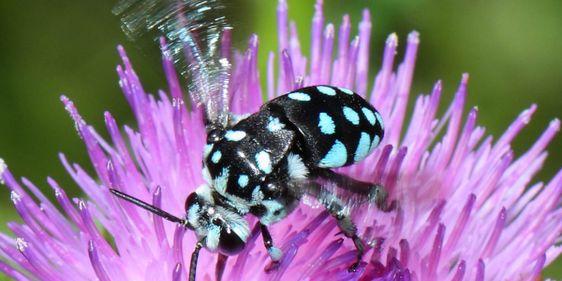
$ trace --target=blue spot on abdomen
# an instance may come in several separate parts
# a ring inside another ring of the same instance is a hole
[[[372,110],[369,109],[363,106],[362,111],[368,121],[371,125],[375,125],[376,121],[376,119],[375,115]]]
[[[369,152],[370,153],[372,151],[379,145],[380,141],[380,137],[377,135],[376,134],[373,138],[373,140],[370,147]]]
[[[338,140],[336,140],[329,151],[326,154],[323,159],[319,162],[318,166],[324,168],[340,167],[345,165],[347,161],[347,150],[344,144]]]
[[[375,111],[375,116],[377,120],[377,121],[380,125],[381,129],[385,130],[384,129],[384,124],[381,116],[380,113],[376,112]]]
[[[324,112],[319,113],[319,119],[318,128],[319,126],[321,132],[324,134],[330,135],[335,133],[335,124],[331,116]]]
[[[320,93],[331,96],[335,96],[336,95],[336,91],[333,88],[325,86],[318,86],[317,89]]]
[[[344,93],[350,95],[354,95],[354,92],[352,90],[345,88],[339,87],[338,89]]]
[[[311,99],[311,98],[308,94],[299,92],[296,92],[288,94],[288,97],[291,99],[299,101],[310,101]]]
[[[358,162],[364,159],[369,153],[371,145],[370,137],[368,133],[362,132],[359,141],[354,157],[354,162]]]
[[[354,125],[359,125],[360,120],[357,112],[351,108],[346,106],[344,106],[343,109],[343,113],[346,119]]]

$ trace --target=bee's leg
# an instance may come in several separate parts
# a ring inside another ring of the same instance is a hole
[[[278,248],[273,245],[273,241],[271,235],[268,230],[266,225],[263,224],[258,222],[260,226],[263,240],[265,248],[267,249],[269,255],[272,260],[272,264],[269,266],[267,271],[272,270],[277,268],[282,257],[282,251]]]
[[[226,262],[227,262],[228,256],[227,256],[220,253],[217,256],[217,261],[215,271],[215,280],[217,281],[221,281],[223,273],[224,273]]]
[[[345,211],[343,206],[340,202],[336,195],[322,187],[322,185],[314,180],[303,183],[296,183],[293,185],[289,185],[290,188],[294,188],[299,187],[301,191],[311,196],[316,198],[324,205],[327,210],[337,221],[338,226],[343,234],[347,237],[352,239],[357,251],[357,260],[349,267],[349,271],[355,271],[359,265],[362,259],[365,247],[357,232],[357,228],[349,216]]]
[[[196,277],[196,271],[199,253],[201,249],[203,246],[202,241],[198,242],[197,243],[191,257],[189,275],[189,281],[195,281]]]
[[[341,188],[353,193],[368,197],[368,202],[374,202],[381,211],[388,212],[394,210],[396,206],[397,202],[393,201],[389,204],[387,199],[388,197],[388,193],[382,185],[365,182],[357,180],[345,175],[337,173],[328,169],[320,169],[314,172],[315,176],[321,179],[335,184],[339,188]]]
[[[356,248],[357,253],[357,257],[356,262],[351,265],[347,270],[354,272],[357,268],[362,260],[364,252],[364,245],[361,239],[357,234],[357,228],[351,219],[349,215],[345,214],[341,205],[336,202],[332,202],[326,207],[329,212],[337,221],[338,226],[342,232],[346,237],[351,238]]]

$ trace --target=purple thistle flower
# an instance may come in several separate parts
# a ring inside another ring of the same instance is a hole
[[[356,272],[348,272],[347,267],[356,260],[353,243],[339,236],[335,221],[323,210],[303,204],[287,218],[270,228],[275,242],[284,252],[279,269],[266,273],[270,260],[255,231],[250,237],[245,250],[227,261],[224,280],[532,280],[561,253],[559,243],[562,230],[562,170],[549,183],[531,183],[532,178],[540,169],[546,158],[545,148],[560,128],[560,120],[553,120],[532,147],[517,158],[509,144],[529,121],[536,108],[535,104],[523,112],[496,142],[476,122],[477,108],[464,113],[468,75],[463,76],[454,98],[443,116],[437,117],[441,94],[441,82],[437,82],[430,94],[417,97],[410,122],[405,121],[419,38],[415,31],[408,36],[404,60],[394,71],[398,40],[395,34],[388,36],[381,68],[369,89],[369,43],[371,24],[369,12],[365,11],[359,27],[359,35],[350,41],[350,19],[345,15],[336,38],[334,24],[324,25],[321,0],[317,2],[313,23],[310,59],[303,55],[294,25],[288,26],[286,2],[281,0],[278,8],[279,68],[275,74],[275,53],[270,53],[267,70],[267,95],[269,99],[305,85],[328,84],[350,88],[368,98],[383,115],[387,132],[380,146],[361,163],[337,171],[365,181],[382,183],[400,204],[394,212],[385,213],[369,206],[361,206],[352,214],[362,236],[369,246],[362,264]],[[89,152],[96,175],[88,175],[78,164],[71,164],[62,153],[60,158],[65,168],[90,199],[70,199],[54,179],[47,179],[56,196],[57,204],[50,202],[34,184],[25,179],[18,182],[0,158],[0,179],[10,188],[12,201],[23,222],[8,224],[16,238],[0,233],[0,270],[15,280],[92,280],[185,280],[195,236],[182,227],[172,224],[112,195],[108,188],[115,188],[179,216],[185,212],[183,205],[186,196],[203,182],[201,164],[205,132],[200,108],[188,109],[184,103],[182,89],[171,61],[163,58],[169,93],[147,94],[121,46],[119,51],[123,64],[118,67],[119,83],[137,119],[138,131],[125,125],[122,131],[109,112],[104,114],[110,140],[106,141],[81,118],[73,103],[66,97],[61,98]],[[236,113],[256,112],[262,103],[257,58],[258,38],[252,35],[246,54],[234,56],[231,77],[232,111]],[[198,280],[213,280],[216,254],[202,251],[198,267]],[[230,49],[230,41],[224,39],[222,49]],[[334,47],[338,57],[331,57]]]

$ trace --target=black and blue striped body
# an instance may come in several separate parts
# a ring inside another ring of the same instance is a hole
[[[353,164],[362,160],[378,145],[383,136],[383,124],[379,113],[364,99],[350,90],[328,86],[314,86],[300,89],[276,98],[263,105],[260,110],[221,132],[218,138],[208,144],[205,154],[204,173],[209,185],[218,193],[225,198],[225,202],[242,215],[249,213],[256,215],[266,225],[279,221],[291,212],[298,203],[299,195],[292,193],[288,185],[304,181],[318,170],[341,167]]]

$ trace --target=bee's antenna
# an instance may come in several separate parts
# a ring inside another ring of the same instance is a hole
[[[136,198],[121,192],[115,189],[110,188],[110,192],[118,197],[123,199],[136,205],[157,215],[170,221],[176,223],[186,226],[189,225],[185,219],[181,219],[163,210]]]

